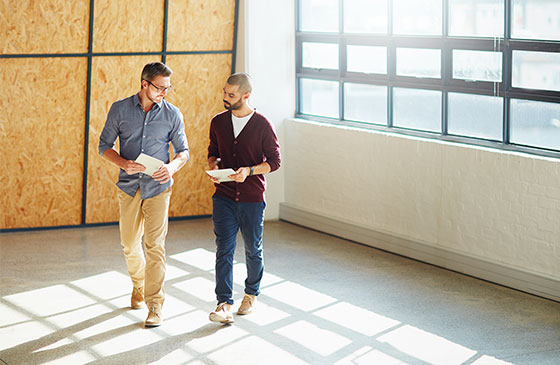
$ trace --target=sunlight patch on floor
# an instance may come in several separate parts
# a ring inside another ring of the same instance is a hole
[[[197,268],[204,271],[209,271],[215,269],[215,260],[216,258],[215,253],[209,251],[201,248],[191,250],[176,254],[168,257],[172,259],[186,264]]]
[[[274,331],[275,332],[323,356],[328,356],[353,342],[351,340],[338,334],[328,330],[320,328],[315,325],[305,321],[298,321],[294,323]]]
[[[236,326],[224,326],[210,335],[194,339],[187,343],[186,346],[199,353],[209,353],[219,349],[230,344],[235,343],[241,338],[248,335],[248,332]],[[213,324],[217,326],[222,326],[219,324]],[[208,318],[207,315],[204,317]]]
[[[2,299],[34,315],[44,317],[69,311],[74,310],[78,308],[96,304],[95,300],[65,285],[56,285],[52,286],[7,296]]]
[[[391,365],[408,365],[407,363],[395,358],[388,355],[378,350],[376,350],[368,346],[366,346],[345,357],[334,364],[337,365],[370,365],[374,364]]]
[[[165,281],[168,281],[173,280],[179,278],[188,276],[190,273],[174,265],[168,264],[166,270],[165,277]]]
[[[262,293],[281,302],[303,311],[312,311],[337,301],[335,298],[295,283],[286,281],[276,285],[271,286],[262,290]]]
[[[275,364],[298,365],[307,363],[283,349],[257,336],[251,336],[242,339],[209,354],[208,358],[218,364],[235,364],[252,365]],[[267,362],[262,360],[267,358]]]
[[[448,340],[444,338],[422,330],[409,325],[405,325],[381,336],[377,339],[379,342],[388,344],[394,347],[400,351],[430,364],[439,365],[460,365],[474,356],[477,352]]]
[[[106,300],[125,295],[129,295],[132,291],[132,286],[130,278],[126,275],[115,271],[108,272],[77,280],[70,282],[71,284],[84,291],[84,292],[101,299]]]
[[[315,315],[339,325],[367,336],[373,336],[400,324],[400,322],[364,309],[358,307],[346,302],[340,302],[332,305],[313,313]]]
[[[497,359],[491,356],[485,355],[484,355],[479,358],[470,364],[473,365],[513,365],[512,363]]]
[[[177,283],[173,284],[172,286],[184,292],[185,293],[198,298],[206,302],[216,302],[216,295],[214,291],[215,287],[214,282],[208,279],[201,277],[196,277]]]
[[[244,316],[243,318],[258,325],[262,326],[266,326],[278,321],[282,320],[291,316],[291,314],[259,301],[257,300],[254,312],[249,315]]]
[[[164,339],[165,337],[155,331],[146,330],[142,327],[138,326],[138,329],[131,331],[127,331],[123,334],[109,339],[92,346],[91,349],[101,356],[110,356],[140,348],[153,344]]]

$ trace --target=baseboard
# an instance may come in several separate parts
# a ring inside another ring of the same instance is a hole
[[[376,231],[372,229],[324,216],[287,203],[280,203],[279,219],[346,239],[441,267],[542,297],[560,302],[560,281],[512,267],[456,252],[446,249]]]

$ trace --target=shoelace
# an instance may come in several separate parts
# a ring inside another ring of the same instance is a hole
[[[157,316],[158,318],[159,316],[159,314],[156,307],[152,307],[151,309],[150,307],[150,312]]]

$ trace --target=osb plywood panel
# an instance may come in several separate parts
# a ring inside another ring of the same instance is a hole
[[[170,51],[182,51],[227,50],[232,50],[233,46],[233,41],[235,10],[235,0],[222,0],[218,1],[196,0],[169,0],[169,12],[167,49]]]
[[[2,166],[0,177],[0,229],[69,225],[80,225],[81,213],[84,137],[86,94],[87,58],[21,58],[17,59],[0,59],[0,79],[3,85],[0,90],[0,159]]]
[[[161,52],[163,41],[164,7],[164,0],[95,0],[94,12],[93,52]]]
[[[37,53],[87,53],[89,22],[89,0],[74,0],[70,1],[54,0],[0,0],[0,53],[4,54]]]
[[[88,149],[87,199],[86,204],[86,223],[114,222],[118,221],[119,215],[116,184],[119,170],[116,166],[101,157],[98,151],[99,138],[106,121],[107,114],[113,102],[125,98],[138,92],[140,88],[141,71],[145,64],[161,60],[156,56],[128,56],[114,57],[94,57],[92,63],[92,81],[90,111],[89,144]]]
[[[175,89],[166,97],[169,101],[180,108],[185,118],[185,127],[190,149],[190,160],[174,177],[175,182],[170,209],[170,216],[190,216],[211,214],[211,197],[214,191],[214,187],[205,173],[207,165],[207,151],[210,120],[217,113],[224,110],[222,100],[222,89],[231,71],[231,54],[207,54],[205,55],[173,55],[167,56],[167,64],[173,69],[172,83]]]

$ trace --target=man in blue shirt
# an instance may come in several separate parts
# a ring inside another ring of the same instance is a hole
[[[145,301],[150,312],[144,324],[148,327],[160,326],[162,319],[161,311],[164,300],[163,284],[166,270],[165,247],[165,239],[168,227],[168,211],[171,194],[172,176],[189,160],[189,150],[184,128],[183,116],[177,107],[163,99],[171,89],[170,78],[172,70],[161,62],[153,62],[146,65],[142,71],[140,91],[134,95],[116,102],[111,107],[99,143],[99,152],[106,159],[120,168],[119,179],[117,183],[120,212],[119,222],[121,241],[133,287],[130,306],[135,309],[142,308]],[[151,175],[144,173],[146,166],[135,162],[141,152],[164,162],[159,169]],[[170,162],[169,149],[170,141],[174,149],[175,157]],[[118,136],[120,153],[112,149]],[[142,247],[142,236],[144,236],[145,256]]]

